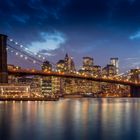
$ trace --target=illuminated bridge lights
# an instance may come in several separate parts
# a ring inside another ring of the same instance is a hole
[[[109,77],[110,78],[106,77],[98,77],[86,75],[85,74],[80,75],[76,73],[73,74],[69,73],[60,72],[50,71],[44,71],[32,69],[9,69],[8,72],[9,74],[14,75],[18,74],[19,75],[33,75],[48,76],[55,76],[69,78],[77,78],[81,79],[90,80],[101,82],[105,82],[117,84],[130,85],[140,86],[140,82],[134,81],[136,82],[131,81],[127,79],[123,80],[124,79],[120,80],[122,79],[116,79]]]
[[[29,50],[30,49],[26,47],[20,43],[14,40],[15,39],[8,38],[9,43],[11,44],[11,43],[15,45],[21,49],[22,51],[26,51],[25,52],[30,54],[31,56],[31,54],[34,55],[39,58],[43,60],[45,60],[47,58],[43,55],[38,53],[34,53]],[[17,49],[18,49],[18,48],[17,47]],[[34,62],[33,61],[33,63],[34,63]]]
[[[127,77],[125,76],[131,76],[136,74],[140,74],[140,68],[137,68],[133,70],[134,71],[128,70],[127,72],[119,74],[120,75],[112,76],[112,77],[93,75],[86,75],[86,73],[80,73],[75,71],[71,71],[71,73],[69,73],[55,72],[55,70],[51,72],[52,71],[46,71],[28,70],[28,72],[26,68],[26,70],[15,71],[17,70],[15,69],[14,68],[15,73],[13,72],[13,74],[16,74],[17,71],[18,74],[25,75],[23,74],[28,75],[51,75],[58,76],[79,78],[84,79],[88,79],[100,81],[112,82],[117,83],[132,84],[139,85],[140,83],[136,81],[136,82],[129,80],[131,79],[126,79]],[[13,54],[17,57],[19,57],[27,61],[28,61],[33,64],[37,65],[41,65],[44,60],[46,59],[44,55],[38,53],[34,53],[30,51],[30,49],[25,47],[25,46],[11,38],[8,37],[7,50],[8,52]],[[51,63],[54,65],[56,64]],[[10,72],[11,74],[12,72],[12,71]],[[14,44],[14,48],[13,46]]]

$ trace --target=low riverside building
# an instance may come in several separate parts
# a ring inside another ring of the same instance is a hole
[[[0,96],[20,96],[18,97],[23,96],[30,96],[30,86],[28,85],[23,85],[15,84],[17,85],[11,84],[0,84]]]

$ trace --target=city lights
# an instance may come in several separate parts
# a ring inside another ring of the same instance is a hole
[[[136,88],[140,86],[139,77],[138,77],[140,70],[138,69],[132,69],[124,73],[119,74],[119,58],[110,58],[110,63],[104,67],[98,66],[100,65],[95,65],[94,59],[91,57],[83,57],[83,64],[78,71],[76,68],[73,57],[66,54],[64,58],[60,60],[55,64],[52,63],[45,59],[45,57],[39,54],[31,53],[28,48],[25,47],[19,43],[12,40],[10,41],[13,42],[21,48],[19,51],[10,45],[8,45],[7,52],[14,52],[14,54],[24,60],[28,60],[30,62],[34,64],[40,64],[41,70],[25,68],[20,68],[22,67],[12,65],[8,65],[8,84],[16,84],[13,89],[8,89],[9,87],[4,88],[3,86],[1,89],[1,93],[2,97],[11,98],[9,97],[16,98],[30,98],[28,97],[35,98],[48,98],[50,99],[64,95],[77,96],[101,97],[124,97],[122,96],[128,97],[130,94],[130,90],[135,91],[135,87]],[[20,86],[26,84],[25,90]],[[21,88],[17,88],[18,85]],[[42,57],[43,61],[40,60]],[[29,88],[26,87],[29,86]],[[133,96],[133,91],[132,94]]]

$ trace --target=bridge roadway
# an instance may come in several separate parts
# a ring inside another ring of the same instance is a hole
[[[100,82],[105,82],[109,83],[120,84],[130,86],[140,87],[140,82],[138,83],[139,82],[134,82],[126,80],[123,80],[111,78],[98,77],[86,75],[76,74],[71,74],[59,72],[51,72],[38,70],[26,69],[18,69],[20,70],[14,69],[9,69],[8,71],[8,75],[26,76],[36,75],[43,76],[53,76],[60,77],[69,78],[73,78],[89,80]]]

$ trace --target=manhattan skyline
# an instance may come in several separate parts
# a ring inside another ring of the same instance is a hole
[[[78,68],[82,65],[82,57],[85,56],[93,57],[95,60],[95,64],[103,66],[107,64],[110,57],[119,57],[120,61],[120,68],[123,71],[140,66],[139,58],[140,50],[139,46],[140,40],[140,31],[139,27],[140,17],[140,8],[139,10],[140,2],[137,0],[116,0],[118,1],[109,0],[105,1],[101,0],[89,0],[85,1],[77,0],[64,0],[66,1],[58,0],[30,0],[20,1],[6,0],[1,2],[0,9],[1,22],[0,23],[0,32],[7,35],[11,38],[13,38],[34,52],[38,52],[46,55],[47,59],[50,61],[56,62],[64,57],[65,53],[69,53],[73,57],[76,64]],[[12,63],[14,62],[18,64],[22,62],[22,60],[17,61],[16,57],[9,55],[8,63]]]

